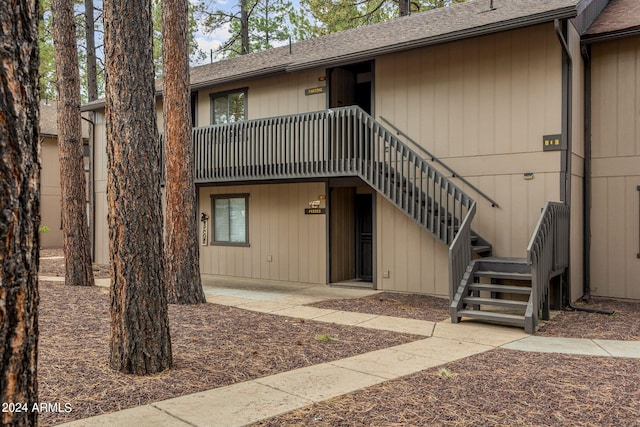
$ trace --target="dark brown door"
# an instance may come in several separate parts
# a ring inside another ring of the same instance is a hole
[[[358,279],[365,281],[373,281],[373,225],[372,198],[372,194],[357,194],[355,201],[356,245],[356,274]]]

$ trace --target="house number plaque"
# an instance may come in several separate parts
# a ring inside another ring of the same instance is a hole
[[[209,217],[207,214],[203,213],[201,215],[202,228],[201,226],[201,245],[206,246],[208,241],[208,221]]]

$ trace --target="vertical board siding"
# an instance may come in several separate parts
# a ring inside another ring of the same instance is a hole
[[[546,201],[559,199],[560,157],[557,152],[542,152],[542,136],[561,132],[562,83],[561,78],[561,49],[552,24],[532,27],[389,55],[376,59],[376,116],[383,116],[498,202],[501,207],[496,209],[459,181],[453,180],[480,204],[472,228],[492,243],[497,256],[525,256],[528,241]],[[534,172],[534,180],[524,180],[524,172]],[[379,266],[379,280],[384,267]]]
[[[640,212],[637,187],[640,183],[640,36],[625,39],[594,44],[592,48],[592,198],[591,287],[593,295],[640,299],[640,259],[636,256],[640,251],[639,232]]]
[[[354,188],[349,187],[341,188],[331,188],[330,203],[330,220],[331,270],[330,281],[334,283],[347,280],[355,279],[355,244],[354,239],[355,233]]]
[[[431,235],[410,219],[402,212],[381,196],[377,194],[376,201],[376,220],[377,252],[376,260],[377,266],[377,277],[376,281],[378,289],[402,292],[415,292],[448,297],[449,293],[448,256],[448,249]],[[389,278],[383,277],[388,270]]]
[[[203,274],[326,284],[326,215],[305,215],[304,210],[310,201],[315,200],[326,191],[323,183],[304,183],[302,184],[274,184],[218,187],[200,187],[199,192],[199,211],[209,215],[209,240],[212,240],[213,224],[211,194],[249,193],[249,247],[216,246],[210,245],[200,246],[201,270]],[[267,256],[271,256],[272,262],[267,262]]]
[[[569,280],[570,284],[570,300],[575,301],[582,297],[584,293],[584,259],[583,255],[584,247],[583,229],[584,219],[584,198],[583,194],[584,188],[584,113],[585,109],[584,84],[585,67],[582,59],[580,43],[580,37],[573,25],[569,25],[568,38],[568,44],[573,59],[572,76],[572,115],[571,119],[572,131],[571,164],[570,176],[571,182],[570,236],[570,264],[571,268]]]
[[[93,224],[95,236],[94,247],[95,245],[94,262],[98,264],[110,264],[109,253],[108,229],[107,214],[108,210],[106,189],[107,187],[107,165],[106,142],[106,134],[104,110],[96,112],[94,124],[94,171],[94,195],[95,223]]]
[[[41,162],[42,166],[41,173],[41,183],[40,187],[41,195],[40,207],[41,217],[41,226],[49,227],[49,231],[45,233],[40,233],[40,246],[43,248],[53,248],[62,247],[63,243],[63,239],[61,227],[61,212],[62,206],[58,155],[57,138],[52,138],[44,137],[41,147]]]

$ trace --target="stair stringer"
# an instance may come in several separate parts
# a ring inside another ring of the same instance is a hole
[[[463,309],[463,297],[468,294],[469,290],[468,289],[469,283],[473,283],[475,277],[475,273],[478,269],[478,265],[475,260],[472,260],[468,266],[465,272],[458,288],[450,304],[450,315],[452,323],[458,323],[462,319],[458,316],[458,312]]]

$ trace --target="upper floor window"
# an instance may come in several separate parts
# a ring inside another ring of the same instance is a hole
[[[245,120],[246,116],[246,107],[247,89],[239,89],[231,91],[211,94],[211,123],[216,124],[233,123]]]

